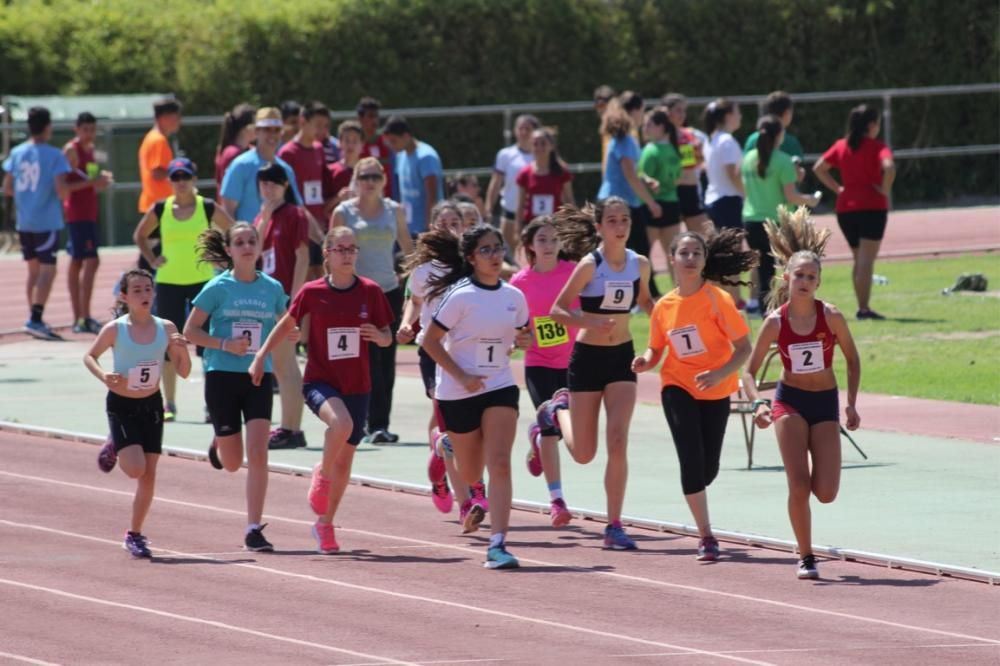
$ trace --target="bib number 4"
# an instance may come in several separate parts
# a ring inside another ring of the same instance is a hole
[[[360,349],[360,329],[357,327],[337,327],[327,329],[328,360],[335,360],[351,358],[358,358]]]

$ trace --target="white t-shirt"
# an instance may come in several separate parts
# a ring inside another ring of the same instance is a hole
[[[741,196],[726,171],[726,165],[732,164],[737,166],[737,171],[742,159],[742,150],[738,142],[730,133],[723,131],[717,131],[705,145],[704,152],[708,180],[709,182],[705,196],[706,205],[710,204],[720,198],[728,196]]]
[[[517,328],[529,325],[529,312],[525,297],[520,290],[503,281],[492,287],[483,286],[469,278],[463,278],[445,294],[433,317],[433,323],[445,329],[444,346],[457,365],[467,373],[483,376],[485,387],[482,391],[470,393],[439,365],[437,369],[435,397],[440,400],[459,400],[515,385],[514,377],[510,367],[508,352],[514,343]]]
[[[494,170],[504,176],[504,182],[500,199],[501,205],[504,210],[512,213],[516,212],[518,202],[519,190],[516,180],[519,173],[525,166],[533,162],[533,152],[521,152],[516,143],[498,151],[495,163]]]
[[[439,276],[447,273],[447,268],[434,262],[425,262],[414,269],[409,278],[407,285],[411,295],[423,299],[419,318],[420,330],[416,337],[415,341],[418,346],[422,344],[425,333],[430,325],[440,298],[428,300],[426,296],[429,289],[428,283],[431,276]]]

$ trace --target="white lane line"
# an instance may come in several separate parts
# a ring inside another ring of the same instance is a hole
[[[598,630],[576,625],[470,605],[457,602],[362,585],[306,574],[290,572],[254,564],[234,562],[203,557],[227,565],[299,580],[330,585],[361,592],[377,594],[388,597],[441,606],[569,631],[598,637],[685,652],[690,655],[694,654],[761,666],[775,666],[767,662],[743,658],[733,655],[722,655],[717,652],[631,636],[614,632]],[[0,525],[31,530],[118,546],[119,542],[65,530],[1,520]],[[177,556],[188,557],[190,553],[163,548],[152,548],[151,550]],[[0,583],[15,583],[1,578]],[[360,656],[369,656],[356,653]]]
[[[1000,646],[983,643],[947,643],[943,644],[923,644],[886,646],[882,645],[834,647],[826,648],[791,648],[728,650],[719,651],[720,654],[769,654],[792,653],[836,653],[849,651],[858,652],[922,649],[981,648],[998,649]],[[650,657],[679,656],[685,656],[684,652],[657,652],[653,653],[640,653],[607,655],[611,658],[619,658],[626,659]]]
[[[960,639],[1000,645],[1000,640],[908,624],[837,611],[823,609],[775,600],[712,589],[607,571],[597,571],[587,568],[519,557],[520,562],[541,566],[576,569],[583,573],[654,586],[716,596],[803,612],[840,618]],[[482,549],[438,543],[426,540],[350,528],[338,528],[338,530],[388,540],[400,541],[422,546],[436,546],[444,549],[455,550],[468,554],[482,555]],[[43,477],[19,474],[0,470],[0,474],[22,479],[124,496],[131,499],[133,493]],[[211,511],[244,517],[246,512],[207,505],[159,497],[155,501],[196,509],[200,511]],[[311,521],[269,515],[268,520],[311,527]]]
[[[474,664],[485,663],[506,662],[510,660],[502,658],[487,658],[485,659],[465,659],[421,661],[421,666],[432,666],[448,664]],[[330,665],[333,666],[387,666],[382,662],[357,662],[355,663]],[[676,652],[668,654],[683,654],[690,655],[690,653],[682,652]]]
[[[59,664],[45,661],[21,655],[0,651],[0,657],[5,658],[24,663],[32,664],[38,666],[62,666]]]
[[[134,611],[180,621],[203,625],[252,636],[335,653],[377,661],[381,663],[405,666],[419,666],[419,664],[360,652],[269,633],[202,618],[163,611],[148,607],[122,603],[94,597],[72,593],[63,590],[30,584],[4,578],[0,578],[0,584],[49,594],[69,599]]]

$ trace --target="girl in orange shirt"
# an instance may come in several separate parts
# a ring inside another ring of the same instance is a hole
[[[670,247],[677,287],[658,301],[651,314],[649,343],[646,352],[632,361],[632,371],[639,373],[656,367],[665,349],[669,351],[661,369],[662,404],[680,462],[682,489],[699,531],[698,561],[718,560],[719,546],[711,531],[706,490],[718,473],[722,446],[730,408],[730,395],[738,389],[738,370],[750,355],[751,347],[748,327],[728,293],[709,281],[731,285],[744,284],[727,277],[741,274],[756,265],[756,252],[742,250],[745,231],[728,228],[707,241],[696,232],[684,232],[676,237]]]

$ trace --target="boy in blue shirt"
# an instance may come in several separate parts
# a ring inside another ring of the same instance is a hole
[[[67,176],[71,170],[67,160],[59,149],[47,143],[52,137],[51,116],[49,110],[43,107],[32,107],[28,113],[29,140],[15,147],[2,165],[4,170],[3,191],[6,196],[13,197],[16,211],[16,225],[23,256],[28,265],[27,290],[30,317],[23,329],[28,333],[43,340],[63,340],[41,319],[56,273],[56,257],[59,241],[59,232],[64,227],[63,202],[69,195]]]
[[[382,133],[395,154],[395,173],[399,188],[400,201],[404,208],[408,230],[414,239],[418,234],[428,230],[431,209],[439,201],[444,199],[442,163],[435,149],[428,144],[419,141],[414,137],[406,119],[400,116],[392,116],[387,122]]]

